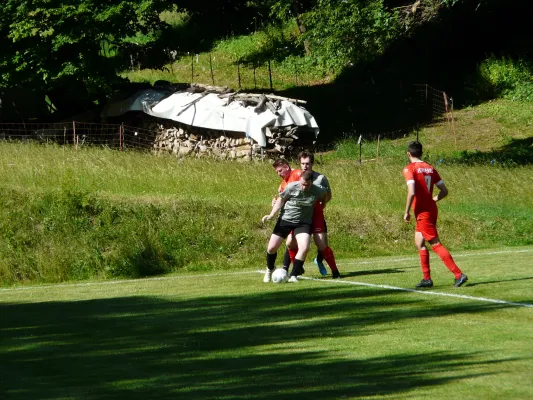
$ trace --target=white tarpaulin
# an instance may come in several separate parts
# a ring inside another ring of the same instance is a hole
[[[314,117],[306,110],[286,100],[281,100],[281,107],[277,110],[278,116],[265,107],[262,111],[255,111],[255,106],[245,106],[242,101],[234,100],[228,104],[228,97],[221,98],[215,93],[202,93],[176,92],[167,97],[164,93],[153,89],[149,89],[137,93],[128,99],[111,105],[103,112],[103,117],[113,117],[121,115],[129,111],[141,111],[156,117],[177,121],[184,124],[223,131],[230,131],[241,132],[252,138],[262,147],[266,147],[265,127],[278,126],[308,126],[317,136],[319,129]]]

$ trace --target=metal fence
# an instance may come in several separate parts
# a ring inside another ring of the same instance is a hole
[[[158,132],[140,128],[119,124],[108,124],[90,123],[71,121],[73,122],[45,123],[0,123],[0,140],[23,141],[41,143],[52,143],[62,145],[71,145],[77,148],[81,147],[98,146],[106,147],[120,150],[133,149],[141,149],[148,150],[153,149],[154,141]]]

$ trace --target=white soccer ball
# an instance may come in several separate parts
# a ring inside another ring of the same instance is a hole
[[[277,268],[272,274],[272,282],[277,284],[278,283],[283,283],[287,282],[289,278],[286,270],[282,268]]]

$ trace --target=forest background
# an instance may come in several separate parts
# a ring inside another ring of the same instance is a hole
[[[323,128],[320,140],[328,142],[348,131],[380,132],[411,127],[428,117],[421,113],[414,84],[428,84],[453,96],[454,107],[459,108],[499,97],[505,97],[520,101],[533,101],[533,85],[527,1],[482,0],[276,0],[172,1],[154,0],[132,1],[113,0],[103,3],[92,0],[62,1],[36,1],[6,0],[0,18],[0,98],[4,99],[0,108],[0,122],[20,122],[21,118],[37,120],[60,120],[103,106],[109,101],[130,94],[144,84],[152,84],[161,76],[171,81],[198,80],[211,85],[209,74],[204,77],[174,74],[176,65],[182,59],[189,64],[191,57],[208,54],[228,60],[233,79],[216,81],[236,88],[236,67],[255,68],[271,61],[276,63],[277,73],[291,78],[273,89],[288,96],[307,100],[309,108]],[[257,91],[271,90],[267,84],[256,86]]]

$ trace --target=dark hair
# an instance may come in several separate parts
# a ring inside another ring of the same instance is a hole
[[[408,144],[408,151],[411,155],[412,156],[417,158],[421,156],[423,152],[423,148],[421,143],[417,141],[413,141]]]
[[[305,170],[301,175],[301,178],[305,180],[305,181],[309,181],[312,180],[313,174],[313,172],[309,170]]]
[[[273,168],[277,168],[282,165],[289,166],[289,164],[287,160],[283,158],[277,158],[279,159],[275,160],[273,164],[272,163]]]
[[[298,156],[298,160],[301,161],[302,158],[309,158],[311,163],[314,164],[314,154],[310,152],[303,150],[305,151],[301,151]]]

